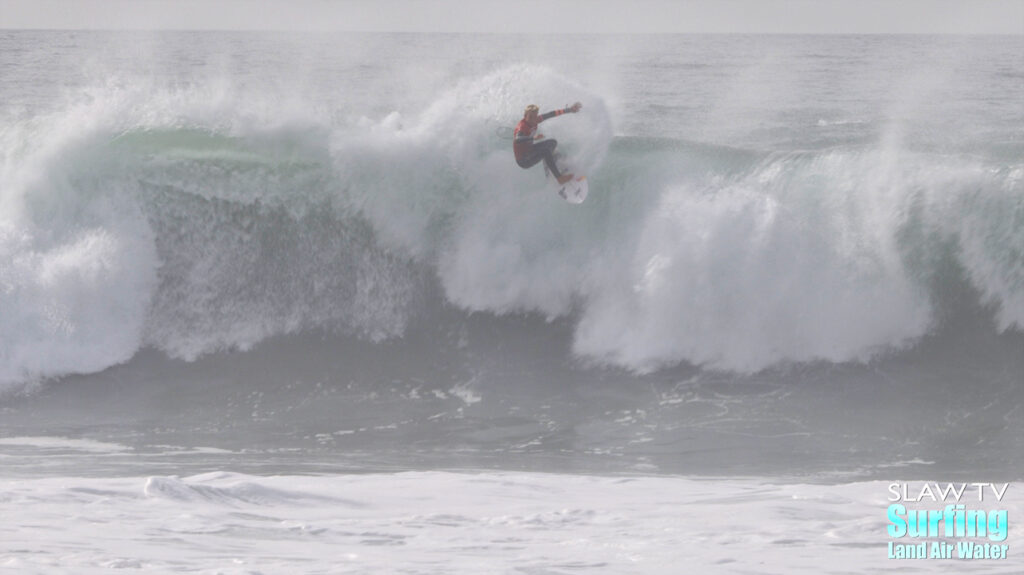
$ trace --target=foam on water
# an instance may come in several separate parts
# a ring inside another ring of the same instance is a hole
[[[446,573],[601,571],[619,573],[678,573],[680,562],[709,572],[840,573],[889,570],[893,565],[886,557],[886,483],[868,482],[825,486],[794,483],[768,484],[749,479],[696,480],[677,477],[599,477],[551,474],[499,473],[466,474],[430,472],[379,475],[258,477],[218,472],[188,477],[133,477],[44,479],[0,482],[0,509],[18,512],[24,527],[2,531],[8,551],[0,555],[0,569],[23,572],[69,570],[78,573],[105,573],[114,568],[221,573],[281,572],[436,573],[441,565]],[[1004,561],[931,561],[927,567],[934,572],[1008,573],[1012,567]],[[1012,517],[1021,510],[1021,499],[1011,488],[999,506]],[[1022,528],[1011,520],[1008,541],[1019,540]]]

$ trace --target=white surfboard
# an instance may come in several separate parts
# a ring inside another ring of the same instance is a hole
[[[560,187],[558,192],[560,196],[568,202],[574,204],[581,204],[586,198],[588,194],[588,182],[585,175],[578,175]]]

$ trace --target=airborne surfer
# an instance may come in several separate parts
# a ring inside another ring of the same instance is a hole
[[[538,142],[534,142],[543,138],[542,134],[536,132],[538,124],[543,121],[567,113],[576,113],[582,108],[581,103],[577,102],[569,107],[540,114],[538,106],[532,104],[526,107],[523,118],[515,128],[513,145],[516,162],[521,168],[528,169],[543,160],[548,169],[556,178],[559,184],[564,184],[573,178],[573,174],[561,174],[556,164],[554,152],[558,142],[553,139],[548,139]]]

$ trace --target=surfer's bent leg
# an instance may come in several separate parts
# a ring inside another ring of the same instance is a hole
[[[528,168],[533,166],[542,160],[544,161],[549,170],[556,179],[561,177],[561,174],[557,167],[554,157],[554,151],[557,145],[557,141],[553,139],[549,139],[538,143],[533,144],[528,154],[521,160],[517,161],[518,165],[523,168]]]
[[[557,141],[553,139],[545,140],[539,144],[544,147],[543,155],[545,163],[552,174],[556,179],[561,178],[561,174],[557,166],[554,155],[554,151],[557,145]]]

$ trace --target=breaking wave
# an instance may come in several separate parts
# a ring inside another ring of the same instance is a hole
[[[585,359],[645,371],[684,362],[746,373],[782,363],[864,361],[944,328],[960,306],[976,307],[993,320],[992,329],[1018,331],[1024,326],[1024,163],[908,150],[891,141],[868,147],[789,152],[726,148],[684,140],[614,136],[608,109],[599,95],[545,68],[517,66],[462,82],[417,113],[381,117],[272,116],[272,106],[248,107],[230,95],[136,87],[100,87],[82,101],[48,116],[7,121],[0,144],[0,385],[102,370],[149,346],[185,360],[227,349],[246,349],[271,336],[317,330],[342,332],[375,341],[401,338],[415,318],[439,306],[496,314],[529,313],[570,318],[575,328],[573,351]],[[563,99],[584,101],[584,113],[544,124],[576,170],[591,176],[591,199],[579,207],[561,202],[539,169],[521,170],[510,159],[510,144],[498,128],[514,124],[526,99],[560,107]]]

